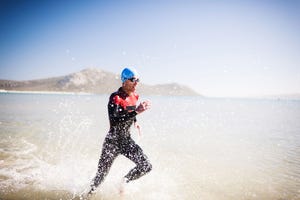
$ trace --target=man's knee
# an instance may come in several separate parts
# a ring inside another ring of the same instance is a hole
[[[150,172],[152,169],[152,164],[149,162],[145,162],[147,163],[144,163],[143,167],[143,171],[146,173]]]

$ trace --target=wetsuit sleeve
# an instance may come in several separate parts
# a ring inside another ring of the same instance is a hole
[[[108,111],[110,120],[114,122],[124,122],[133,118],[137,115],[136,111],[129,112],[122,107],[123,106],[116,104],[112,98],[109,102],[108,107]]]

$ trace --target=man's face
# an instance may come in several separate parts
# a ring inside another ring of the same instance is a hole
[[[131,78],[126,80],[124,83],[124,88],[129,92],[135,92],[136,87],[139,81],[139,80],[138,78],[134,76],[134,77]]]

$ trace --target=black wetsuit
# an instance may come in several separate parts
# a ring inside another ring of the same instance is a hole
[[[136,165],[125,177],[126,182],[132,181],[140,177],[151,170],[152,166],[149,162],[147,156],[143,152],[140,146],[137,145],[130,135],[130,127],[136,120],[136,116],[137,114],[135,110],[138,97],[137,93],[129,97],[121,88],[116,92],[111,94],[108,105],[108,111],[110,124],[110,128],[109,132],[106,137],[104,142],[101,156],[98,165],[98,170],[92,184],[92,188],[95,188],[101,184],[108,172],[115,158],[120,154],[124,155],[136,164]]]

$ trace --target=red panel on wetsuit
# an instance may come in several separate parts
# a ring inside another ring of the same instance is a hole
[[[137,101],[139,96],[136,94],[132,94],[134,95],[128,96],[124,99],[122,98],[118,95],[116,95],[113,99],[114,103],[123,107],[125,111],[126,110],[131,111],[135,110],[136,104]]]

